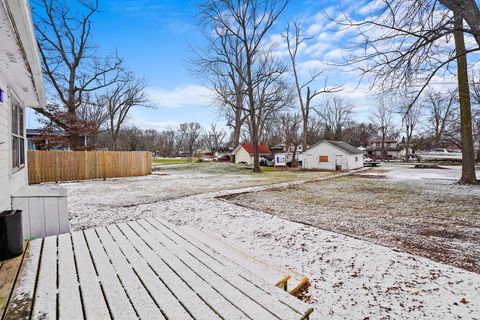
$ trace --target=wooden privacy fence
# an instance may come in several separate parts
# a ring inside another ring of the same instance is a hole
[[[134,176],[142,176],[151,174],[152,168],[152,156],[151,152],[127,152],[105,151],[28,151],[28,169],[29,183],[33,184],[45,182],[66,181],[97,179]]]

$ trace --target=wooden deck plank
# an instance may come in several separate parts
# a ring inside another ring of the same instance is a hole
[[[94,265],[91,259],[88,246],[85,240],[84,233],[80,231],[71,234],[76,260],[78,276],[82,295],[82,301],[86,319],[90,319],[94,320],[99,319],[110,319],[110,313],[101,288]]]
[[[164,276],[164,280],[171,289],[177,296],[191,312],[195,318],[202,317],[202,319],[209,319],[213,316],[218,317],[212,310],[206,309],[210,312],[206,314],[203,310],[208,305],[218,313],[223,314],[228,314],[230,319],[246,319],[245,315],[211,287],[211,286],[186,266],[182,264],[176,263],[168,255],[168,251],[164,249],[161,254],[157,254],[154,247],[158,245],[152,236],[147,233],[144,229],[138,230],[140,226],[134,222],[128,225],[123,224],[118,226],[128,237],[146,259],[150,260],[151,266],[158,266],[161,260],[162,269],[159,269],[159,275]],[[171,276],[167,275],[164,270],[173,275],[173,273],[170,269],[177,273],[179,278],[176,285]],[[194,294],[192,299],[184,292],[187,291],[190,295]],[[183,280],[187,285],[182,284]]]
[[[134,247],[117,226],[114,225],[107,228],[117,244],[131,263],[136,272],[162,311],[168,319],[189,320],[193,319],[169,289],[165,285]]]
[[[39,273],[37,283],[32,314],[32,319],[56,319],[57,315],[57,240],[57,236],[51,236],[44,239],[40,262]]]
[[[284,304],[295,310],[298,314],[307,315],[313,311],[313,308],[290,294],[273,286],[260,277],[244,268],[226,257],[224,255],[203,243],[196,241],[193,243],[188,235],[184,232],[162,219],[155,218],[145,219],[155,224],[158,221],[160,227],[163,226],[167,229],[163,230],[171,237],[187,247],[196,248],[221,264],[239,271],[239,275],[248,281],[260,287],[264,291],[275,297]]]
[[[176,274],[177,270],[173,271],[148,245],[149,236],[143,234],[141,238],[133,232],[131,232],[124,228],[125,233],[127,237],[155,271],[157,275],[161,276],[162,280],[195,319],[200,320],[221,319],[188,285],[184,283],[182,279]]]
[[[165,318],[151,297],[149,293],[135,273],[130,264],[109,233],[106,228],[101,227],[96,229],[96,231],[102,244],[114,267],[124,288],[138,315],[142,319],[165,319]]]
[[[0,319],[2,318],[6,310],[7,306],[12,290],[14,287],[16,278],[21,266],[23,258],[23,254],[16,257],[2,262],[0,273]]]
[[[21,268],[6,311],[3,320],[29,319],[32,309],[37,276],[38,266],[39,268],[40,255],[43,239],[38,239],[29,242],[27,246]]]
[[[242,277],[237,276],[244,269],[237,265],[234,267],[225,265],[226,258],[222,260],[223,264],[195,246],[184,237],[180,236],[158,220],[154,219],[148,219],[152,226],[161,232],[155,235],[167,234],[172,241],[177,242],[180,247],[184,247],[190,254],[224,279],[249,296],[253,300],[260,304],[278,317],[285,319],[299,319],[305,312],[299,311],[283,303],[276,295],[272,295],[268,292],[260,289],[258,285],[256,285]],[[272,287],[272,290],[276,290],[282,293],[282,290],[266,284],[265,287]]]
[[[84,232],[90,251],[94,263],[97,267],[98,276],[104,288],[104,292],[112,317],[116,319],[125,319],[125,320],[137,318],[135,311],[122,285],[117,276],[116,272],[104,250],[97,236],[96,232],[92,229],[84,231]]]
[[[149,233],[153,239],[149,241],[149,245],[159,254],[166,256],[166,262],[172,264],[172,268],[178,268],[178,261],[191,267],[196,273],[210,285],[223,296],[234,304],[248,316],[253,319],[266,319],[274,320],[279,319],[249,297],[247,293],[243,292],[226,281],[200,263],[190,255],[182,248],[177,245],[167,238],[146,221],[138,221],[138,227],[135,223],[131,223],[132,228],[145,240]],[[219,311],[223,316],[227,316],[229,312],[225,312],[220,308]]]
[[[59,319],[83,319],[83,312],[82,308],[79,283],[78,282],[76,269],[70,234],[63,234],[58,236],[58,305]]]

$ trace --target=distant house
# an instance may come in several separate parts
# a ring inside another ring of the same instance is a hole
[[[253,145],[249,144],[241,144],[234,150],[235,162],[236,163],[240,163],[253,164],[253,159],[254,149]],[[272,155],[272,153],[268,147],[264,145],[259,145],[259,155],[262,156],[268,156]]]
[[[390,139],[386,139],[384,142],[384,150],[386,159],[400,159],[404,155],[403,148],[400,143],[396,140]],[[370,144],[366,150],[366,156],[371,158],[380,159],[382,158],[381,150],[382,140],[375,140],[370,142]]]
[[[302,164],[303,168],[308,169],[314,169],[335,171],[350,170],[357,169],[363,167],[363,155],[362,151],[347,143],[340,141],[324,140],[312,146],[304,152]]]
[[[61,130],[56,130],[52,132],[44,132],[40,129],[26,129],[26,135],[28,146],[28,150],[34,151],[39,150],[70,150],[69,141],[69,133]],[[81,135],[80,140],[80,146],[87,147],[87,137]]]
[[[1,41],[0,62],[0,155],[0,212],[9,209],[12,205],[16,209],[17,203],[12,204],[11,195],[15,193],[28,184],[26,149],[25,111],[27,107],[38,108],[45,108],[45,92],[39,55],[28,1],[1,0],[0,5],[0,37]]]

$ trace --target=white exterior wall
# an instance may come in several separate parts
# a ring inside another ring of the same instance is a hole
[[[353,155],[349,154],[344,151],[329,144],[325,142],[317,145],[306,151],[303,155],[303,159],[302,164],[304,169],[313,169],[335,171],[336,167],[337,157],[341,160],[342,170],[351,170],[363,167],[363,160],[361,152],[357,155]],[[328,162],[320,162],[320,156],[328,156]],[[354,161],[356,157],[358,161]]]
[[[362,154],[358,154],[356,155],[349,155],[348,158],[348,169],[345,170],[351,170],[358,169],[363,167],[363,156]]]
[[[0,73],[0,87],[4,92],[4,102],[0,104],[0,210],[3,211],[9,209],[11,202],[10,195],[16,192],[23,186],[27,185],[27,169],[26,165],[20,169],[13,171],[12,168],[12,138],[11,134],[12,98],[13,93],[11,90],[9,84]],[[24,109],[24,132],[25,130],[25,111]],[[19,101],[20,105],[23,107],[22,103]],[[27,154],[25,149],[25,159]],[[24,146],[26,149],[26,144]]]
[[[253,157],[251,157],[247,151],[242,147],[241,147],[237,149],[235,153],[235,163],[239,163],[244,162],[248,164],[253,164]]]

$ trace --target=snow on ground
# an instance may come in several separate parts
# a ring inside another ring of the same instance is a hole
[[[134,206],[183,197],[191,195],[213,191],[227,190],[244,187],[276,183],[300,179],[314,179],[330,175],[330,173],[322,172],[309,173],[301,172],[270,172],[259,175],[253,174],[241,166],[237,166],[224,163],[207,163],[191,165],[168,166],[163,170],[154,172],[151,176],[108,179],[104,181],[100,180],[78,182],[62,183],[60,185],[68,190],[68,201],[70,221],[73,230],[77,230],[95,227],[101,225],[107,225],[128,220],[136,220],[143,214],[129,209]]]
[[[226,197],[230,201],[240,205],[277,215],[291,220],[314,225],[320,228],[342,233],[393,247],[409,253],[416,254],[480,273],[480,188],[454,184],[459,177],[460,171],[455,168],[451,170],[444,169],[430,170],[396,166],[367,171],[355,176],[307,184],[287,189],[275,189],[254,193],[244,193]],[[386,179],[377,179],[384,175]]]
[[[274,264],[287,267],[309,276],[312,284],[308,292],[316,309],[315,316],[311,319],[363,319],[367,317],[374,319],[448,319],[473,318],[480,314],[480,275],[431,261],[343,235],[289,221],[254,210],[244,208],[215,198],[220,193],[199,195],[158,203],[148,208],[141,206],[140,210],[145,210],[153,215],[158,215],[178,225],[186,225],[197,228],[209,233],[216,233],[241,249],[245,250]]]
[[[234,245],[274,264],[291,268],[309,276],[312,283],[308,293],[316,309],[313,319],[467,319],[480,319],[480,275],[359,239],[294,222],[257,210],[239,206],[217,197],[239,193],[267,190],[273,187],[251,187],[228,191],[227,180],[233,188],[241,186],[235,179],[251,179],[241,174],[237,177],[230,175],[221,178],[210,175],[198,176],[193,172],[178,171],[165,176],[65,184],[69,192],[69,203],[75,229],[158,215],[178,225],[187,225],[222,237]],[[219,179],[216,184],[223,180],[227,187],[208,188],[215,179]],[[281,188],[299,183],[282,183]],[[186,188],[193,194],[184,196],[187,192],[182,188]],[[243,181],[248,185],[251,181]]]

